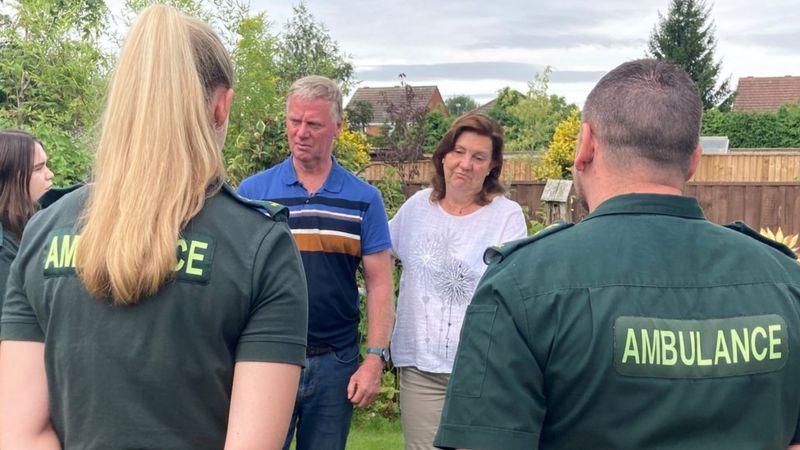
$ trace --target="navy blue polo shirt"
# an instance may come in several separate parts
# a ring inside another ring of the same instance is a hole
[[[380,192],[339,165],[335,160],[324,185],[312,196],[299,181],[289,156],[284,162],[244,180],[238,188],[239,195],[252,199],[273,201],[288,207],[290,211],[289,225],[301,254],[308,282],[309,304],[308,346],[329,346],[335,349],[341,349],[358,342],[359,300],[356,279],[356,271],[363,255],[373,254],[391,247],[387,218]]]

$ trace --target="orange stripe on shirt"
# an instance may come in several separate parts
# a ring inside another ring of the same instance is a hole
[[[341,253],[357,257],[361,257],[361,246],[359,240],[340,236],[314,234],[293,234],[294,238],[300,251],[312,252]]]

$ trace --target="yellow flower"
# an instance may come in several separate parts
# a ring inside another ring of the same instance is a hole
[[[766,237],[772,240],[782,243],[788,247],[794,252],[800,256],[800,248],[797,246],[800,235],[796,234],[789,234],[785,235],[780,227],[778,227],[777,232],[773,233],[769,228],[761,228],[759,232],[761,235]]]

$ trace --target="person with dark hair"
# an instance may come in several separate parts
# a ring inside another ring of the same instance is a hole
[[[334,141],[342,129],[342,94],[334,80],[321,76],[312,75],[296,80],[289,89],[286,102],[286,131],[291,154],[284,162],[248,178],[241,183],[238,192],[246,198],[274,201],[288,206],[290,213],[289,223],[302,256],[309,292],[309,322],[307,354],[293,416],[284,449],[288,450],[296,433],[296,450],[345,450],[354,406],[364,407],[373,402],[379,394],[386,352],[394,319],[393,284],[391,270],[390,241],[386,214],[380,192],[339,165],[332,155]],[[362,266],[366,292],[367,352],[363,362],[359,362],[359,297],[356,272]]]
[[[50,189],[53,174],[47,165],[47,156],[40,141],[22,130],[0,130],[0,311],[2,311],[2,298],[5,292],[6,281],[11,263],[16,256],[23,229],[31,217],[38,209],[37,200]]]
[[[466,114],[456,120],[437,146],[432,158],[435,171],[431,187],[417,192],[404,203],[390,222],[393,253],[402,263],[397,316],[391,348],[393,364],[399,368],[400,403],[405,448],[411,450],[432,449],[465,312],[479,279],[487,267],[481,258],[486,248],[499,243],[519,239],[527,235],[526,219],[519,205],[503,196],[504,188],[501,182],[503,138],[502,128],[492,119],[482,114]]]
[[[131,26],[109,86],[90,183],[71,192],[29,220],[22,238],[19,253],[11,268],[0,330],[0,447],[88,449],[125,448],[195,449],[199,448],[278,449],[284,441],[305,356],[307,293],[300,257],[288,227],[285,207],[242,199],[226,185],[222,154],[233,95],[233,66],[223,43],[208,25],[162,4],[145,8]]]
[[[622,64],[601,78],[586,100],[574,168],[577,191],[591,213],[580,223],[556,225],[527,239],[486,251],[491,264],[470,303],[436,441],[438,448],[523,450],[584,449],[783,449],[800,442],[800,292],[800,265],[785,245],[763,239],[741,223],[729,228],[708,222],[696,199],[680,195],[699,164],[702,150],[698,142],[703,106],[694,84],[682,67],[646,58]]]

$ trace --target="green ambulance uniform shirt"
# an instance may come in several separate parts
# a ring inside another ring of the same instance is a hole
[[[11,234],[6,230],[3,229],[2,224],[0,224],[0,315],[2,312],[2,301],[5,292],[6,282],[11,264],[13,261],[18,251],[18,244]]]
[[[707,222],[694,198],[662,195],[630,194],[609,199],[577,226],[563,225],[486,253],[494,260],[481,282],[468,310],[435,444],[441,448],[500,449],[781,449],[800,441],[798,422],[800,408],[800,264],[782,252],[744,234]]]
[[[307,323],[307,291],[301,260],[285,221],[286,209],[253,202],[249,206],[227,187],[207,200],[202,211],[187,224],[176,245],[177,259],[174,279],[135,306],[112,306],[107,300],[90,298],[75,274],[76,220],[85,203],[89,188],[78,189],[34,217],[26,227],[18,255],[12,266],[0,330],[2,340],[44,341],[51,421],[65,449],[147,448],[170,449],[222,449],[226,432],[234,365],[238,361],[267,361],[303,365]],[[147,234],[129,236],[143,245],[150,244]],[[256,206],[275,213],[275,219],[267,218]]]

